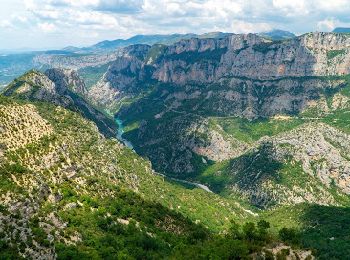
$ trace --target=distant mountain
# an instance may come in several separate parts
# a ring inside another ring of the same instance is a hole
[[[296,35],[288,31],[281,30],[277,29],[270,31],[257,34],[263,37],[269,38],[273,40],[281,40],[290,39],[296,37]]]
[[[202,34],[200,35],[191,33],[185,34],[174,34],[164,35],[160,34],[150,35],[137,35],[132,37],[128,39],[119,39],[110,41],[108,40],[103,41],[89,47],[83,48],[80,50],[85,51],[109,51],[120,47],[124,47],[135,44],[146,44],[151,45],[159,43],[169,45],[167,44],[172,44],[183,39],[198,38],[221,38],[231,33],[213,32],[209,33]],[[70,51],[73,47],[69,47]]]
[[[334,29],[333,32],[336,33],[350,33],[350,28],[340,27],[338,27]]]
[[[86,67],[96,67],[105,65],[115,59],[115,55],[111,53],[114,52],[119,48],[135,44],[145,44],[152,45],[158,43],[169,45],[174,43],[182,39],[199,38],[222,38],[230,33],[215,32],[211,32],[200,35],[190,33],[188,34],[154,35],[137,35],[128,39],[119,39],[111,41],[106,40],[91,46],[81,48],[73,46],[68,46],[60,50],[32,51],[23,51],[19,53],[6,51],[1,52],[0,59],[0,87],[6,85],[14,79],[32,68],[42,70],[54,67],[59,67],[79,69]]]
[[[72,52],[76,52],[80,50],[80,48],[73,46],[68,46],[62,49],[64,51]]]

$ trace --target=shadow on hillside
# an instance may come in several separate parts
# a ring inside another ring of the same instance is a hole
[[[313,248],[319,259],[349,259],[350,253],[350,207],[323,206],[319,205],[311,205],[306,208],[300,219],[303,224],[303,229],[300,233],[301,242],[303,247]]]
[[[215,184],[214,191],[218,193],[224,192],[228,186],[235,187],[238,191],[240,193],[247,196],[251,204],[261,208],[266,208],[275,204],[278,199],[274,197],[273,192],[269,192],[262,190],[262,186],[265,182],[270,181],[274,183],[279,183],[281,179],[279,171],[283,168],[283,164],[275,159],[273,144],[267,142],[263,144],[254,151],[243,155],[230,161],[228,166],[226,166],[226,170],[222,173],[221,182]]]

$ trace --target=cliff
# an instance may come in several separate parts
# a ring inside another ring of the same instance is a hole
[[[87,118],[94,121],[105,136],[111,137],[115,136],[116,130],[116,126],[113,120],[109,118],[85,101],[82,96],[87,92],[84,82],[80,78],[75,71],[62,69],[50,69],[43,73],[36,71],[31,71],[27,73],[15,80],[4,89],[3,95],[7,96],[11,96],[16,98],[34,101],[46,101],[69,109],[78,112]]]
[[[268,116],[277,112],[301,110],[306,102],[316,98],[308,92],[314,92],[313,88],[317,88],[316,93],[328,87],[332,88],[339,86],[340,82],[316,82],[308,78],[313,77],[340,76],[350,73],[350,39],[347,35],[330,33],[310,33],[295,38],[283,41],[271,41],[254,34],[240,35],[230,35],[222,38],[210,39],[196,39],[182,40],[170,46],[155,45],[151,47],[146,45],[131,46],[124,50],[124,54],[113,63],[98,84],[93,87],[89,93],[91,99],[111,107],[115,106],[118,101],[124,97],[135,96],[144,91],[148,91],[150,84],[172,84],[177,86],[194,85],[201,85],[200,90],[205,93],[208,87],[220,83],[219,91],[226,92],[223,97],[230,91],[228,103],[236,102],[242,99],[252,100],[252,95],[266,86],[265,92],[282,92],[284,103],[279,107],[274,106],[274,111],[268,111],[260,114]],[[291,89],[302,89],[298,98]],[[296,104],[297,108],[285,107],[287,102]],[[105,95],[99,90],[101,89],[110,95]],[[283,87],[279,86],[284,78]],[[253,85],[253,89],[246,86]],[[248,92],[244,92],[248,87]],[[243,111],[247,108],[243,106]],[[259,116],[259,112],[254,115]],[[288,82],[287,78],[291,78]]]

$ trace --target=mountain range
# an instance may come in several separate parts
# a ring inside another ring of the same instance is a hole
[[[137,35],[128,39],[106,40],[87,47],[77,48],[79,47],[70,46],[66,47],[61,50],[33,51],[25,51],[13,53],[7,51],[0,56],[0,88],[15,78],[21,75],[27,71],[33,68],[41,70],[45,70],[49,68],[56,67],[72,68],[76,69],[93,66],[106,64],[115,58],[115,52],[120,48],[135,44],[147,44],[152,45],[157,43],[162,44],[172,44],[182,39],[199,38],[220,38],[231,33],[213,32],[200,35],[192,33],[184,34],[175,34],[163,35],[159,34],[153,35]],[[293,37],[293,34],[282,30],[272,30],[274,31],[264,33],[266,36],[275,39],[279,39]]]

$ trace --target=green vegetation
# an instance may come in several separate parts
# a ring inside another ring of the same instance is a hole
[[[185,244],[208,238],[208,231],[202,227],[194,224],[180,215],[163,207],[162,205],[151,202],[145,201],[133,192],[116,189],[115,199],[106,199],[102,200],[89,197],[78,198],[84,204],[82,207],[69,210],[61,213],[62,219],[68,222],[68,229],[70,233],[79,232],[82,237],[82,241],[75,246],[68,246],[62,243],[57,243],[58,253],[58,257],[62,259],[73,258],[79,256],[97,258],[107,258],[115,255],[119,257],[142,258],[146,256],[150,259],[163,258],[171,253],[177,245],[184,243]],[[90,207],[95,207],[94,211],[90,211]]]
[[[263,217],[268,221],[275,224],[272,228],[272,233],[279,233],[280,239],[297,247],[311,248],[318,259],[346,259],[349,254],[349,250],[350,236],[349,238],[350,226],[348,221],[350,214],[350,207],[325,206],[319,205],[299,204],[274,210],[263,212],[261,217]]]
[[[34,104],[39,113],[54,129],[53,133],[24,146],[6,152],[0,165],[0,192],[13,192],[13,202],[36,212],[24,223],[31,231],[33,241],[21,242],[19,235],[12,235],[8,243],[0,239],[0,258],[15,258],[27,247],[34,247],[33,240],[45,248],[55,248],[59,259],[83,258],[104,259],[113,257],[131,259],[187,258],[204,259],[247,259],[254,253],[258,255],[268,247],[280,240],[297,248],[312,248],[315,255],[321,259],[345,259],[349,254],[349,208],[340,206],[350,204],[347,195],[336,197],[338,190],[335,186],[325,187],[316,177],[304,172],[302,165],[287,153],[275,158],[274,143],[264,142],[235,158],[216,163],[196,154],[185,143],[205,145],[210,141],[206,131],[215,129],[229,141],[237,140],[244,145],[251,145],[264,136],[272,136],[289,131],[308,122],[321,121],[350,134],[347,106],[319,115],[319,119],[307,118],[306,114],[280,118],[260,119],[251,121],[232,117],[221,117],[210,113],[203,98],[197,103],[191,99],[183,101],[182,106],[176,108],[158,98],[160,93],[171,91],[171,86],[158,86],[141,96],[123,100],[120,113],[126,124],[125,137],[133,142],[138,152],[151,160],[156,170],[181,178],[197,181],[208,185],[215,193],[209,193],[196,187],[158,176],[153,172],[149,162],[128,149],[121,147],[116,141],[102,138],[92,124],[73,112],[45,103],[12,99],[0,97],[0,105],[23,104],[29,103]],[[282,206],[278,203],[289,196],[292,188],[300,188],[300,198],[304,196],[303,192],[311,189],[317,197],[319,189],[330,191],[339,206],[320,206],[309,204]],[[11,204],[2,204],[0,208],[0,214],[19,224],[24,217],[21,211],[12,211]],[[338,77],[345,82],[340,88],[324,90],[321,94],[331,101],[337,92],[347,95],[349,90],[348,77]],[[173,172],[169,165],[174,164],[180,169],[186,168],[189,161],[193,172]],[[277,259],[287,256],[290,248],[278,253]],[[8,237],[14,231],[6,228],[1,237]],[[51,217],[51,212],[62,223],[61,228]],[[183,57],[195,61],[196,57]],[[233,186],[239,190],[231,190]],[[202,126],[205,131],[199,131]]]
[[[273,41],[269,42],[262,42],[257,44],[252,47],[254,51],[257,51],[262,53],[265,54],[271,50],[276,50],[278,47],[278,43],[283,42],[281,41]]]
[[[81,257],[85,258],[90,257],[100,259],[108,258],[112,256],[125,257],[132,259],[138,259],[142,258],[153,259],[166,258],[187,259],[190,255],[200,259],[225,256],[246,257],[253,252],[258,252],[272,239],[268,231],[270,224],[265,221],[261,221],[256,225],[250,221],[242,226],[233,223],[229,233],[225,236],[212,234],[201,225],[196,225],[181,215],[162,206],[142,199],[131,191],[117,190],[116,199],[98,200],[89,197],[79,198],[83,206],[60,213],[62,219],[68,222],[68,229],[70,234],[77,232],[81,235],[82,241],[75,246],[67,245],[63,243],[56,243],[58,258],[63,259]],[[90,207],[95,207],[94,212],[90,211]]]
[[[223,129],[225,133],[231,135],[239,140],[250,143],[256,141],[264,136],[273,136],[282,132],[286,132],[304,123],[304,120],[296,117],[288,117],[284,120],[266,119],[262,119],[254,121],[250,121],[246,119],[234,117],[230,118],[210,118],[212,125],[219,125]]]
[[[36,213],[26,218],[26,211],[14,211],[8,207],[13,202],[7,201],[0,211],[8,219],[1,224],[12,222],[25,223],[24,227],[30,230],[28,239],[22,241],[20,236],[11,236],[9,241],[17,247],[12,248],[9,243],[2,240],[0,258],[15,258],[17,252],[25,253],[25,247],[41,251],[34,244],[38,244],[45,249],[55,246],[58,259],[77,258],[85,258],[104,259],[113,256],[134,259],[147,257],[151,259],[165,258],[169,256],[187,258],[195,254],[200,258],[226,256],[245,258],[252,253],[258,253],[273,240],[267,231],[270,225],[264,222],[243,224],[247,214],[235,201],[230,201],[199,189],[165,181],[162,177],[152,174],[148,162],[142,159],[130,150],[120,147],[115,141],[102,138],[92,124],[77,114],[47,103],[31,102],[54,129],[53,133],[25,146],[6,152],[4,159],[0,165],[0,188],[2,192],[12,192],[14,203],[21,209],[32,210]],[[1,97],[0,104],[6,105],[10,110],[12,105],[28,104],[25,100],[18,101]],[[234,224],[234,233],[219,236],[218,232],[230,228],[230,218],[243,225]],[[35,158],[47,158],[51,160],[51,165]],[[14,230],[5,228],[5,238]],[[10,175],[14,176],[20,181],[16,185]],[[49,194],[54,195],[56,201],[48,200]],[[23,189],[12,188],[18,186]],[[34,172],[29,169],[38,169]]]
[[[348,221],[350,216],[350,208],[337,207],[331,206],[330,207],[318,205],[314,205],[306,208],[301,219],[304,225],[304,229],[300,232],[299,236],[301,241],[301,245],[315,249],[316,255],[321,259],[345,259],[350,253],[350,249],[349,245],[350,241],[350,226]]]
[[[333,50],[327,51],[327,59],[329,60],[335,58],[337,56],[341,55],[345,53],[345,49],[341,49],[343,50]]]
[[[154,44],[156,45],[152,45],[152,46],[148,52],[146,57],[145,59],[146,63],[156,63],[161,56],[162,58],[162,54],[163,55],[166,48],[166,45],[158,44]]]
[[[53,102],[73,111],[81,113],[86,118],[95,122],[101,133],[108,137],[114,137],[117,128],[113,119],[107,116],[86,101],[83,97],[67,88],[63,90],[53,92],[46,89],[51,86],[45,86],[46,82],[50,82],[46,75],[36,70],[32,70],[15,80],[6,88],[2,94],[6,96],[10,96],[19,99],[33,101],[44,101]],[[19,89],[25,86],[28,88],[26,92],[16,91]],[[43,91],[45,95],[42,94]]]
[[[85,83],[88,90],[90,88],[98,82],[102,77],[107,70],[111,63],[108,63],[103,65],[97,66],[85,67],[78,70],[79,75],[81,76]]]

